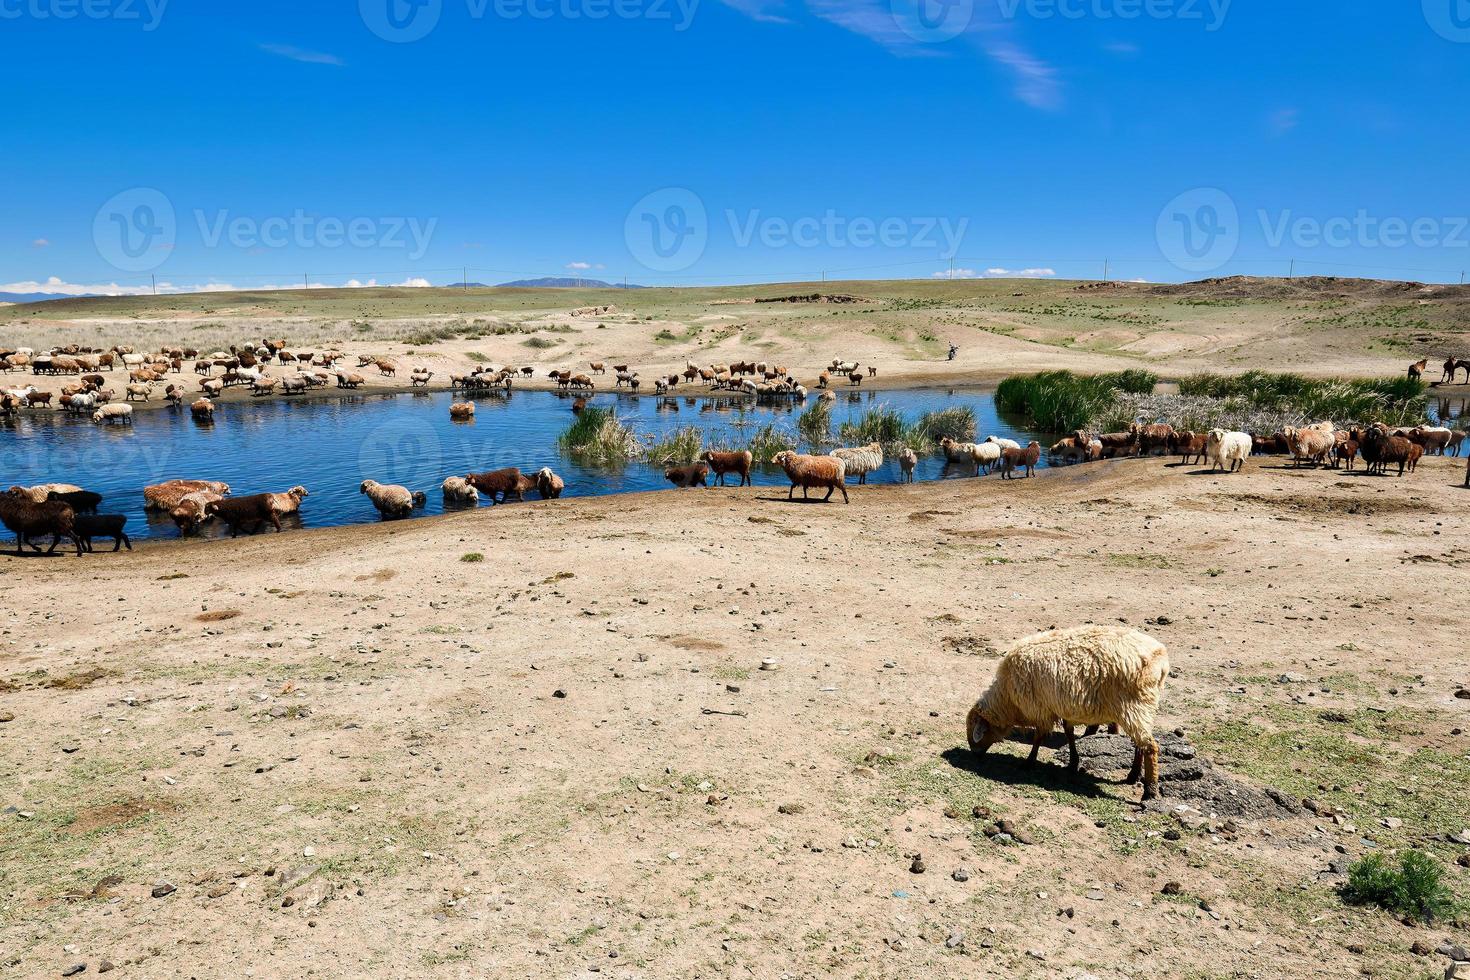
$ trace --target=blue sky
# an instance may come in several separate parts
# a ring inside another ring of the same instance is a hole
[[[419,0],[219,4],[173,0],[0,0],[0,77],[10,95],[0,168],[0,291],[121,291],[236,286],[409,282],[502,281],[527,275],[577,275],[666,285],[821,277],[888,278],[1016,274],[1100,277],[1169,281],[1230,273],[1319,273],[1454,281],[1470,261],[1463,113],[1470,84],[1470,8],[1463,0],[1244,3],[1201,0]]]

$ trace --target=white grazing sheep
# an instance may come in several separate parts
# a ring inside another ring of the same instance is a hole
[[[1302,428],[1285,427],[1282,432],[1286,438],[1288,447],[1294,458],[1294,466],[1299,466],[1303,459],[1307,459],[1317,463],[1325,463],[1327,456],[1336,445],[1335,428],[1333,422],[1322,422]]]
[[[479,495],[478,490],[461,476],[450,476],[442,483],[442,489],[444,500],[478,505]]]
[[[901,482],[914,482],[914,473],[918,459],[917,455],[912,448],[906,447],[899,452],[898,457],[901,473]]]
[[[1208,433],[1205,456],[1211,463],[1211,469],[1220,468],[1232,472],[1242,469],[1245,461],[1252,453],[1252,437],[1247,433],[1216,428]]]
[[[92,421],[97,424],[107,424],[115,421],[121,424],[132,424],[133,410],[132,405],[124,404],[109,404],[103,406],[92,414]]]
[[[403,486],[397,485],[384,485],[370,479],[362,482],[359,492],[366,495],[384,518],[405,517],[410,515],[415,506],[421,506],[424,501],[424,493],[413,493]]]
[[[1077,763],[1073,725],[1117,724],[1137,747],[1127,783],[1136,782],[1142,772],[1144,801],[1159,796],[1157,770],[1158,747],[1152,735],[1153,720],[1170,663],[1164,644],[1141,632],[1116,625],[1086,625],[1034,634],[1015,642],[1000,661],[993,683],[970,710],[965,728],[972,751],[983,754],[992,744],[1007,737],[1014,727],[1034,729],[1030,761],[1034,761],[1041,743],[1059,721],[1065,725],[1074,769]]]
[[[1021,448],[1019,443],[1013,440],[992,435],[986,438],[985,443],[997,445],[1003,449],[1008,448],[1013,449],[1017,449]]]
[[[865,484],[867,474],[881,468],[883,464],[883,451],[880,443],[874,442],[865,446],[852,448],[840,448],[832,450],[830,455],[843,461],[846,475],[858,477],[859,484]]]
[[[988,441],[981,443],[975,444],[972,451],[972,456],[978,468],[982,468],[987,474],[1000,461],[1004,447],[1000,442]]]

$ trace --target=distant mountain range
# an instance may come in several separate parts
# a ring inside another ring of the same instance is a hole
[[[635,284],[610,283],[596,279],[564,277],[544,277],[532,279],[520,280],[499,284],[503,287],[538,288],[590,288],[639,289],[647,287]]]
[[[69,294],[37,293],[8,293],[0,292],[0,303],[30,303],[61,299],[80,298]]]

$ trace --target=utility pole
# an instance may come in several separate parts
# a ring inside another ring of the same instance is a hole
[[[462,268],[462,289],[467,292],[469,287],[467,273],[467,267]]]
[[[1108,282],[1110,274],[1110,258],[1105,258],[1103,282]]]
[[[1295,261],[1293,258],[1290,262],[1288,279],[1294,279],[1294,269]]]
[[[309,273],[304,273],[303,275],[304,287],[305,289],[309,290]]]
[[[157,295],[157,291],[156,274],[151,274],[152,286],[152,292],[155,297]],[[1462,275],[1462,284],[1463,282],[1463,273]]]

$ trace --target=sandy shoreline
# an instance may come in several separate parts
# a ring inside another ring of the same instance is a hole
[[[1470,807],[1469,703],[1454,696],[1470,677],[1458,605],[1433,600],[1464,577],[1463,461],[1432,458],[1402,481],[1258,463],[1230,478],[1152,458],[1069,468],[1024,481],[972,480],[856,488],[851,506],[789,503],[766,487],[535,502],[413,521],[152,548],[85,561],[0,559],[0,778],[8,830],[0,924],[9,967],[29,976],[108,958],[132,976],[256,974],[566,975],[590,969],[632,975],[1106,975],[1125,958],[1135,978],[1178,977],[1206,962],[1239,974],[1412,973],[1435,965],[1408,948],[1441,935],[1337,900],[1328,863],[1367,848],[1428,847],[1466,884],[1444,837]],[[1158,728],[1179,730],[1235,779],[1343,808],[1343,823],[1302,811],[1230,819],[1136,808],[1136,788],[996,760],[972,770],[963,748],[962,715],[993,671],[995,650],[1033,628],[1121,618],[1162,638],[1175,666]],[[1002,817],[1033,843],[998,842],[982,832]]]

